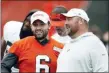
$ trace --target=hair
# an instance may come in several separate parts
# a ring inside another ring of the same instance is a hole
[[[50,21],[48,21],[48,25],[50,25]]]
[[[67,8],[66,8],[63,6],[56,6],[52,11],[52,13],[58,13],[56,14],[67,13],[68,12]]]

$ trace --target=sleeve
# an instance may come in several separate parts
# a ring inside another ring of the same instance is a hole
[[[13,65],[14,66],[16,64],[17,64],[18,57],[14,54],[10,53],[6,55],[3,59],[1,63],[1,72],[7,73],[11,73],[11,69]]]
[[[53,39],[54,41],[53,42],[54,44],[53,49],[55,53],[56,56],[58,57],[58,56],[62,50],[64,46],[64,44],[58,42]]]
[[[90,51],[92,64],[93,72],[108,72],[108,56],[105,46],[102,44],[96,43],[93,49]]]
[[[56,56],[58,57],[60,53],[62,50],[62,49],[63,48],[53,47],[53,49],[55,53]]]
[[[9,52],[10,53],[12,53],[16,55],[17,56],[21,55],[20,54],[20,50],[19,45],[20,45],[18,41],[16,42],[10,47]]]

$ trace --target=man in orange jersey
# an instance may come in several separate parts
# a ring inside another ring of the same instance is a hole
[[[30,11],[29,12],[26,16],[23,22],[17,21],[9,21],[4,25],[3,32],[3,36],[1,42],[1,59],[5,57],[5,56],[8,52],[9,48],[11,47],[13,43],[28,36],[32,36],[33,34],[30,27],[30,19],[31,15],[37,11],[39,11],[39,9],[33,9]],[[19,71],[16,67],[15,65],[13,68],[12,66],[12,72],[19,72]]]
[[[33,32],[34,36],[31,36],[23,39],[14,43],[11,47],[9,51],[9,55],[8,53],[7,56],[2,60],[1,67],[1,72],[11,72],[11,67],[17,63],[18,65],[18,69],[19,67],[20,72],[48,72],[46,73],[51,72],[56,72],[57,62],[56,64],[58,54],[61,50],[62,47],[63,49],[63,44],[61,44],[51,38],[48,38],[48,31],[50,27],[50,20],[49,16],[44,12],[42,11],[38,11],[34,13],[31,17],[31,28]]]

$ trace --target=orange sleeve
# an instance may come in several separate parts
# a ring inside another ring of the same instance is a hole
[[[53,49],[55,53],[56,56],[58,57],[58,56],[62,50],[64,46],[64,44],[60,43],[53,39],[51,40],[53,40],[52,44],[54,45]]]
[[[54,39],[52,39],[53,41],[53,45],[61,49],[63,49],[64,46],[65,45],[59,42]]]
[[[23,50],[24,52],[24,48],[25,49],[28,42],[29,41],[30,41],[35,37],[31,36],[29,37],[27,37],[23,39],[21,39],[18,41],[16,41],[11,47],[10,46],[9,53],[13,53],[17,55],[18,56],[22,55],[21,54]]]
[[[18,44],[20,43],[16,42],[10,47],[9,52],[10,53],[12,53],[18,56],[19,56],[20,53],[18,52],[20,51],[19,46]]]

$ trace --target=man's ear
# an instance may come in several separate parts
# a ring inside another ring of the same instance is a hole
[[[51,28],[51,24],[52,23],[48,22],[49,30]]]
[[[79,18],[79,23],[78,21],[79,24],[83,24],[84,20],[81,18]]]
[[[77,23],[82,24],[82,20],[78,20],[80,21]]]
[[[51,27],[51,25],[49,25],[49,30]]]

